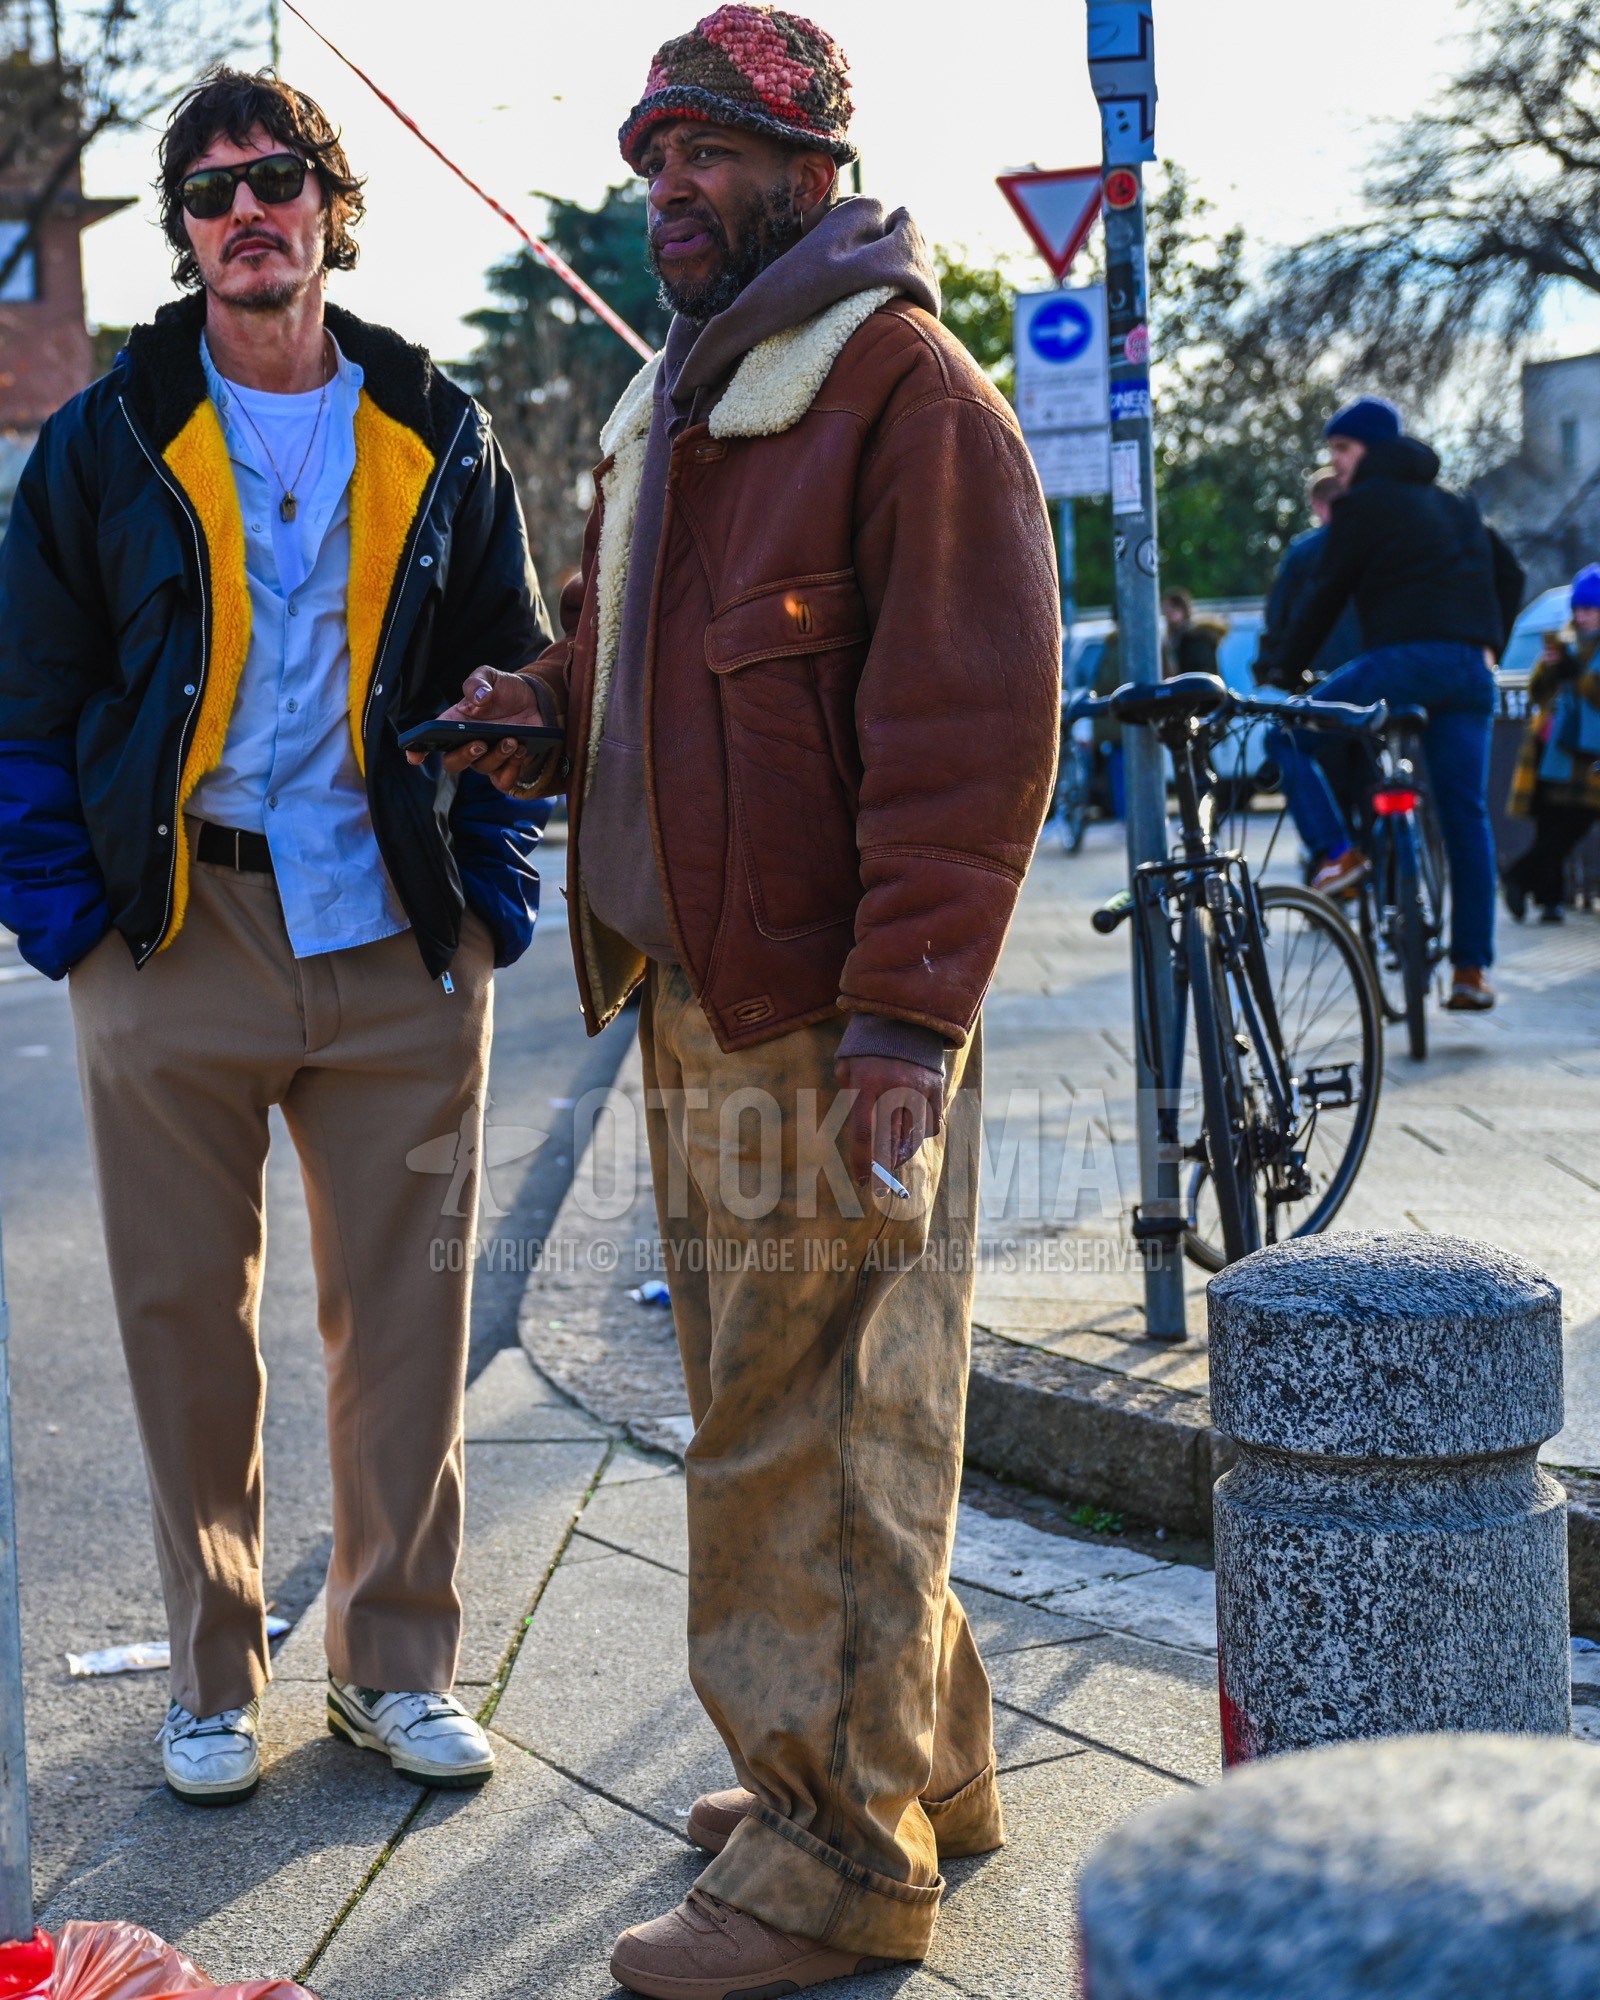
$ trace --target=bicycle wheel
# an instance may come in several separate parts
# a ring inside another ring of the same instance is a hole
[[[1382,1073],[1382,1019],[1377,989],[1360,942],[1324,898],[1295,884],[1274,884],[1261,891],[1262,956],[1281,1038],[1285,1072],[1292,1081],[1292,1117],[1273,1147],[1259,1143],[1255,1193],[1263,1211],[1262,1233],[1268,1242],[1324,1230],[1345,1200],[1368,1148],[1376,1118]],[[1220,1206],[1206,1165],[1199,1165],[1191,1177],[1185,1252],[1202,1269],[1218,1271],[1228,1259]],[[1245,1058],[1246,1068],[1257,1058],[1254,1049]]]
[[[1063,851],[1070,854],[1078,852],[1082,845],[1088,821],[1090,793],[1090,771],[1088,754],[1084,747],[1070,738],[1063,740],[1052,821]]]
[[[1426,1007],[1432,968],[1432,953],[1428,917],[1424,904],[1420,861],[1415,825],[1408,816],[1398,818],[1392,831],[1395,859],[1394,948],[1399,960],[1409,1056],[1420,1061],[1427,1056],[1428,1033]]]
[[[1186,935],[1186,956],[1192,1025],[1201,1083],[1204,1171],[1215,1202],[1221,1254],[1217,1269],[1261,1246],[1251,1153],[1251,1109],[1245,1089],[1232,999],[1211,912],[1203,907],[1194,910]]]

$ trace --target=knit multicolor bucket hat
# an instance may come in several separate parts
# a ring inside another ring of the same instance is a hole
[[[821,28],[805,18],[764,5],[728,4],[702,19],[689,33],[665,43],[654,58],[643,95],[618,135],[623,155],[635,169],[648,134],[658,124],[687,118],[738,127],[827,152],[843,163],[857,157],[847,130],[852,111],[846,55]]]

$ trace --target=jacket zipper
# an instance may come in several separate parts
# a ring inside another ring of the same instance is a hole
[[[203,700],[209,672],[209,647],[212,612],[205,544],[200,525],[185,495],[144,441],[121,395],[117,403],[141,452],[177,502],[194,536],[202,609],[200,661],[195,680],[195,691],[180,735],[179,758],[169,825],[172,844],[165,905],[155,938],[137,955],[136,964],[141,967],[163,942],[170,924],[175,894],[177,844],[183,837],[180,808],[183,772],[197,712]]]

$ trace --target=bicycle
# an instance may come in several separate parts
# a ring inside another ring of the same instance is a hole
[[[1094,928],[1106,935],[1131,920],[1138,968],[1136,1030],[1145,1067],[1155,1079],[1157,1136],[1164,1155],[1191,1168],[1181,1216],[1134,1214],[1135,1238],[1177,1242],[1201,1268],[1217,1270],[1267,1243],[1324,1230],[1348,1194],[1371,1138],[1381,1082],[1382,1012],[1372,972],[1355,933],[1326,898],[1297,884],[1257,885],[1243,851],[1218,844],[1207,762],[1209,747],[1234,720],[1270,719],[1365,734],[1381,727],[1386,711],[1303,700],[1268,704],[1233,695],[1216,676],[1192,674],[1153,684],[1128,684],[1108,696],[1078,695],[1069,706],[1074,717],[1105,715],[1152,726],[1173,760],[1179,833],[1171,859],[1138,865],[1129,887],[1093,915]],[[1163,950],[1171,956],[1176,1005],[1165,1037],[1156,1014],[1158,960]],[[1191,1046],[1200,1081],[1200,1121],[1196,1130],[1183,1079]]]
[[[1075,855],[1081,848],[1087,827],[1091,800],[1092,766],[1092,733],[1087,724],[1069,722],[1064,712],[1061,734],[1060,757],[1054,801],[1049,822],[1064,852]]]
[[[1419,778],[1422,738],[1428,719],[1422,708],[1391,708],[1382,738],[1371,747],[1371,767],[1362,807],[1363,824],[1358,836],[1372,867],[1356,888],[1356,925],[1371,963],[1381,1003],[1389,1020],[1406,1024],[1409,1055],[1416,1061],[1427,1057],[1428,1035],[1426,1004],[1435,971],[1444,958],[1446,864],[1437,821]]]

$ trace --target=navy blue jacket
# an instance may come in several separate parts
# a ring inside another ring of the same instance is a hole
[[[135,331],[111,372],[49,419],[21,479],[0,558],[0,916],[33,966],[58,978],[114,926],[140,965],[179,933],[186,908],[188,859],[181,818],[190,792],[219,759],[248,648],[249,608],[237,490],[199,357],[204,301],[190,297]],[[483,410],[397,336],[330,307],[328,325],[365,378],[356,420],[357,466],[351,483],[350,704],[352,735],[380,852],[431,974],[448,968],[468,903],[494,933],[497,964],[514,961],[530,940],[539,899],[533,852],[548,808],[503,796],[483,778],[407,763],[396,735],[453,702],[474,666],[521,667],[550,642],[516,492]]]
[[[1473,499],[1438,487],[1439,458],[1419,440],[1404,437],[1369,445],[1347,490],[1334,502],[1327,538],[1310,587],[1274,655],[1275,676],[1292,687],[1308,669],[1347,604],[1354,599],[1365,650],[1418,642],[1454,642],[1500,654],[1521,603],[1525,575],[1507,545],[1484,522]]]
[[[1317,525],[1293,538],[1282,556],[1265,608],[1264,626],[1254,670],[1258,682],[1300,687],[1306,679],[1318,681],[1363,651],[1361,630],[1353,602],[1348,601],[1329,635],[1320,645],[1301,678],[1291,684],[1280,681],[1276,652],[1313,585],[1328,540],[1329,528]]]

